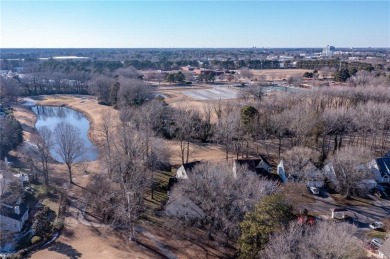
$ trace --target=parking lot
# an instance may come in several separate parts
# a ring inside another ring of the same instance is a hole
[[[203,89],[186,90],[182,92],[185,95],[195,100],[210,100],[229,99],[233,99],[237,98],[238,94],[238,91],[232,88],[221,86],[214,86],[213,88]]]

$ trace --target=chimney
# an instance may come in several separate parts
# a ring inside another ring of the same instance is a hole
[[[19,215],[20,213],[20,207],[19,206],[15,206],[14,208],[15,214]]]

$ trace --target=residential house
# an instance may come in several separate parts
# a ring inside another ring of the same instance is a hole
[[[201,69],[199,67],[195,67],[188,65],[186,66],[180,67],[180,70],[185,71],[194,71],[196,69]]]
[[[18,181],[21,185],[24,183],[29,182],[29,178],[28,174],[24,173],[14,174],[11,172],[7,170],[1,170],[0,168],[0,195],[1,195],[5,192],[6,186],[8,186],[11,182],[16,181]]]
[[[4,194],[0,197],[1,202],[0,205],[0,231],[20,232],[22,229],[29,216],[29,209],[27,203],[22,202],[21,197],[17,197],[12,194],[8,192]]]
[[[323,169],[323,171],[327,178],[332,184],[336,186],[338,183],[338,182],[334,168],[332,163],[328,163]],[[377,181],[376,183],[375,179],[368,177],[370,178],[363,179],[359,182],[357,187],[362,189],[366,189],[370,190],[376,187],[377,185]],[[367,166],[368,165],[361,164],[363,165],[358,166],[357,170],[366,170]]]
[[[286,172],[285,166],[284,165],[283,160],[281,160],[277,167],[277,173],[281,179],[282,183],[293,182],[301,182],[305,183],[308,187],[323,187],[327,178],[327,175],[319,169],[312,164],[309,164],[306,168],[304,173],[298,175],[297,173],[291,172],[290,173]]]
[[[369,166],[374,177],[377,182],[382,183],[390,183],[390,157],[385,156],[381,158],[375,159],[369,163]]]
[[[273,174],[272,172],[272,168],[268,162],[264,157],[259,157],[261,158],[249,159],[238,159],[234,160],[233,167],[233,173],[236,178],[237,174],[237,173],[240,167],[243,167],[248,170],[255,173],[260,176],[264,177],[271,180],[280,180],[279,176],[277,174]]]
[[[197,220],[201,219],[205,217],[205,215],[204,211],[187,197],[183,195],[173,194],[169,199],[164,211],[164,214],[169,217],[184,218],[193,220]]]
[[[207,75],[211,74],[215,76],[217,76],[225,73],[224,72],[224,71],[208,69],[198,68],[197,68],[193,70],[196,75]]]
[[[179,167],[176,172],[176,178],[179,179],[189,179],[189,174],[190,176],[191,172],[195,165],[202,163],[199,161],[195,161],[193,162],[184,164]]]

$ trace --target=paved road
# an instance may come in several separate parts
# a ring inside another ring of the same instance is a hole
[[[357,205],[347,205],[349,206],[338,205],[336,201],[330,196],[327,198],[323,198],[313,195],[312,197],[317,201],[314,203],[305,204],[305,208],[312,212],[318,213],[324,218],[330,218],[331,214],[330,208],[342,207],[347,209],[349,211],[345,214],[351,217],[356,225],[358,225],[359,228],[369,230],[369,223],[380,220],[387,217],[390,217],[390,200],[381,199],[371,195],[372,200],[366,203],[353,201]]]

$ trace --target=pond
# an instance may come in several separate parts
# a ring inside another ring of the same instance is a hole
[[[37,116],[37,121],[35,127],[39,130],[40,127],[45,126],[53,131],[58,124],[62,122],[66,122],[77,128],[80,132],[80,137],[84,143],[86,150],[82,158],[81,158],[76,162],[87,161],[92,161],[98,159],[98,153],[97,149],[92,142],[88,139],[88,133],[90,125],[89,120],[81,113],[77,111],[70,108],[65,107],[43,106],[34,106],[30,108]],[[56,146],[55,144],[50,152],[53,158],[54,159],[59,162],[63,162],[62,158],[55,152]]]

